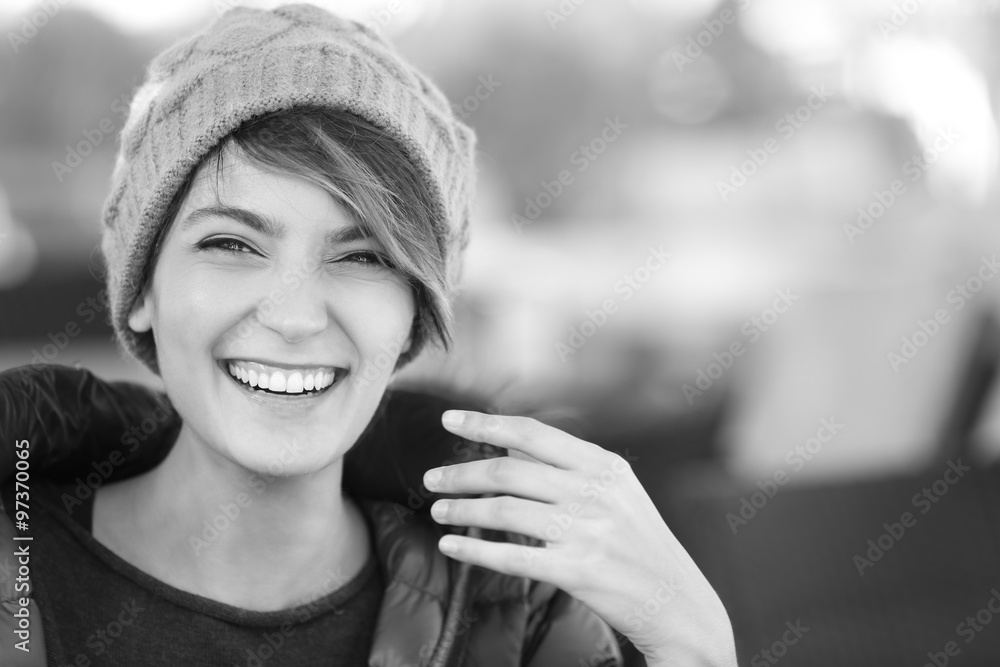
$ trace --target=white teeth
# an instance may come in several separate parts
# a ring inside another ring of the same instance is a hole
[[[269,389],[276,392],[284,392],[286,388],[286,379],[284,373],[276,371],[271,374],[269,381]]]
[[[301,370],[285,370],[272,367],[266,371],[267,366],[257,362],[241,361],[227,362],[227,367],[230,375],[242,382],[256,388],[265,389],[274,393],[282,392],[292,394],[322,390],[332,385],[336,379],[336,371],[320,369],[311,371]]]

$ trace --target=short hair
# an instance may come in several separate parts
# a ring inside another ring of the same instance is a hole
[[[417,355],[428,341],[450,348],[453,321],[444,251],[435,238],[431,197],[417,171],[400,146],[375,125],[349,112],[323,107],[300,106],[261,115],[245,122],[211,149],[188,174],[169,205],[155,239],[149,263],[144,268],[140,290],[150,283],[161,246],[200,170],[215,164],[217,185],[224,168],[224,153],[230,145],[261,167],[302,178],[322,188],[354,215],[356,224],[368,231],[413,288],[417,311],[411,328],[411,348],[399,356],[397,369]]]

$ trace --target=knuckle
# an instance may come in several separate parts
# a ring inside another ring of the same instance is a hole
[[[524,436],[531,437],[537,436],[539,434],[543,427],[542,423],[535,418],[522,416],[517,418],[517,425],[519,429]]]
[[[543,565],[545,557],[544,550],[540,548],[525,547],[514,550],[511,554],[508,563],[516,571],[529,568],[536,568]]]
[[[616,462],[617,454],[603,448],[598,445],[594,445],[589,458],[590,462],[590,474],[599,477],[603,474],[607,477],[609,473],[613,475],[616,471],[616,468],[622,464]]]
[[[510,474],[509,462],[507,457],[501,457],[486,460],[483,466],[483,471],[486,478],[494,482],[502,483],[509,480]]]
[[[619,454],[615,452],[606,452],[606,464],[614,473],[622,474],[631,471],[631,466],[627,460]]]
[[[488,432],[493,432],[497,430],[501,427],[501,421],[499,417],[495,415],[489,415],[483,420],[482,424],[483,428]]]
[[[561,568],[560,575],[560,588],[575,590],[581,590],[587,583],[588,576],[584,573],[594,571],[580,566],[579,561],[576,566]]]
[[[541,565],[545,557],[537,551],[524,549],[519,560],[520,564],[524,567],[537,567]]]
[[[492,518],[497,521],[500,522],[510,517],[512,510],[509,499],[503,498],[496,498],[489,504],[489,512]]]

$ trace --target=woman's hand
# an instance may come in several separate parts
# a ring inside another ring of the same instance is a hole
[[[488,443],[510,450],[510,457],[472,461],[430,470],[423,476],[426,487],[434,492],[464,494],[493,493],[496,497],[439,500],[430,508],[438,523],[511,531],[543,540],[547,545],[538,547],[488,541],[457,535],[443,536],[438,546],[447,556],[505,573],[551,583],[575,597],[625,636],[646,656],[648,665],[736,665],[734,641],[727,613],[714,590],[663,521],[659,513],[624,457],[529,418],[453,410],[443,414],[442,423],[449,431],[468,440]]]

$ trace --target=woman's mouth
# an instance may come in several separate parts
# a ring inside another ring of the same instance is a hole
[[[301,367],[297,368],[281,367],[240,359],[220,360],[219,364],[235,382],[239,383],[245,390],[255,393],[295,397],[304,397],[320,395],[339,382],[348,373],[347,369],[330,366]]]

